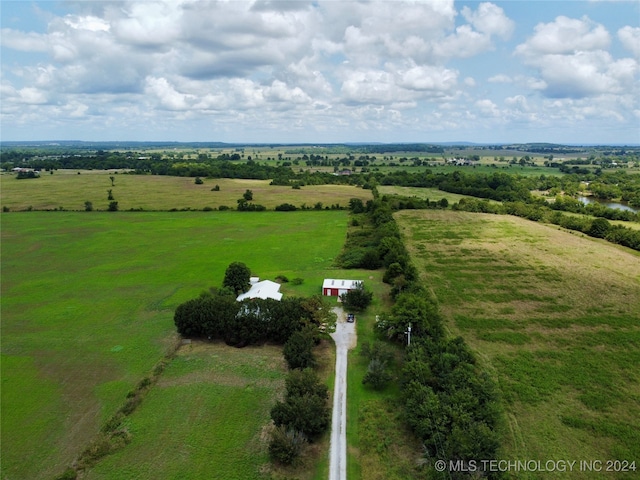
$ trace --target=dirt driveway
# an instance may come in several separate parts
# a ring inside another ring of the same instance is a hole
[[[347,453],[346,442],[346,410],[347,388],[347,356],[348,350],[354,348],[357,342],[355,323],[346,323],[346,314],[341,307],[334,307],[333,311],[337,314],[336,330],[331,335],[336,345],[336,365],[335,370],[336,374],[333,398],[332,426],[330,448],[330,467],[329,480],[346,480]]]

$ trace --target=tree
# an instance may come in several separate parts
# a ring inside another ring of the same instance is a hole
[[[269,454],[271,459],[284,465],[289,465],[293,463],[300,454],[307,441],[303,433],[281,425],[273,430],[271,434],[271,439],[269,445]]]
[[[85,207],[85,211],[91,211],[93,210],[93,206],[92,202],[88,201],[85,201],[84,203]]]
[[[365,310],[371,304],[373,297],[373,293],[366,290],[365,289],[362,283],[360,283],[357,288],[350,290],[346,293],[340,296],[340,298],[347,309],[361,311]]]
[[[115,178],[114,176],[111,176],[109,177],[111,181],[111,185],[114,186]]]
[[[198,185],[200,185],[204,183],[202,179],[200,177],[196,177],[194,183]]]
[[[602,218],[597,218],[593,220],[588,231],[587,232],[590,236],[598,238],[605,238],[611,228],[611,224],[606,219]]]
[[[253,193],[251,190],[247,189],[243,195],[243,197],[246,201],[250,201],[253,200]]]
[[[243,262],[233,262],[226,268],[223,284],[224,287],[229,287],[237,294],[245,292],[250,288],[250,277],[251,273],[249,268]]]
[[[285,343],[283,349],[283,355],[290,369],[303,369],[315,366],[316,362],[313,352],[313,348],[315,343],[314,338],[314,331],[309,326],[303,330],[294,332]]]
[[[108,200],[114,200],[112,189],[109,189],[108,192]]]
[[[387,362],[376,358],[375,358],[370,361],[367,372],[362,381],[363,384],[371,384],[372,387],[377,390],[381,390],[385,387],[387,382],[392,379],[387,370]]]
[[[109,211],[113,211],[111,212],[118,211],[118,202],[116,201],[112,201],[109,203],[108,210]]]

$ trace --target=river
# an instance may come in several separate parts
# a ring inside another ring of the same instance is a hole
[[[577,196],[579,201],[586,205],[588,204],[597,203],[609,208],[630,211],[636,213],[638,213],[640,210],[622,203],[605,200],[598,199],[590,196]]]

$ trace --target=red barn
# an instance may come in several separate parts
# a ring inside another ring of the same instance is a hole
[[[323,295],[328,296],[339,296],[344,294],[351,290],[358,288],[362,283],[362,281],[355,280],[333,279],[325,279],[323,283]]]

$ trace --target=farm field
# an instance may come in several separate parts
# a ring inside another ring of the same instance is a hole
[[[21,211],[31,208],[35,210],[50,210],[62,208],[66,210],[84,210],[86,201],[92,202],[94,210],[107,210],[109,203],[107,190],[111,190],[120,210],[142,209],[152,211],[159,210],[184,209],[201,210],[206,207],[217,209],[221,206],[236,208],[238,199],[249,189],[253,192],[253,203],[260,204],[271,210],[282,203],[290,203],[299,208],[304,204],[310,208],[320,201],[326,207],[336,204],[346,207],[352,197],[365,201],[371,199],[371,191],[344,185],[321,185],[296,189],[285,186],[270,186],[270,180],[223,179],[203,179],[203,184],[197,185],[194,178],[151,175],[132,175],[101,171],[81,171],[80,176],[76,170],[60,170],[51,175],[44,171],[39,179],[17,180],[14,175],[6,174],[0,175],[1,204],[13,211]],[[221,187],[219,191],[211,191],[217,185]],[[111,182],[110,176],[114,176],[114,186]]]
[[[237,260],[245,262],[254,274],[269,280],[279,275],[305,280],[301,285],[284,284],[281,290],[286,295],[309,295],[319,293],[323,277],[341,275],[341,271],[332,269],[333,258],[341,251],[346,233],[347,211],[311,211],[307,212],[120,212],[31,212],[2,214],[1,314],[2,318],[2,446],[2,478],[49,479],[61,472],[79,454],[103,424],[123,403],[127,394],[177,342],[172,314],[176,306],[211,286],[221,284],[227,264]],[[245,386],[255,380],[254,397],[262,396],[269,404],[283,373],[266,358],[264,371],[257,373],[238,372],[239,392],[226,385],[186,385],[184,393],[167,384],[151,392],[148,403],[163,405],[162,388],[175,397],[192,392],[210,406],[221,397],[236,398],[261,419],[255,399],[246,397]],[[238,432],[247,442],[256,437],[255,422]],[[187,373],[189,362],[182,366],[171,364],[168,373],[177,377]],[[158,454],[176,453],[168,442],[167,450]],[[258,454],[256,466],[264,460]]]
[[[438,201],[444,197],[450,204],[458,202],[464,198],[475,198],[464,195],[443,191],[436,188],[410,187],[380,185],[377,189],[381,195],[390,195],[415,196],[421,199],[427,199],[431,201]]]
[[[425,281],[437,296],[447,326],[453,335],[462,335],[475,351],[484,367],[497,380],[505,406],[507,423],[504,427],[503,458],[510,460],[617,460],[640,461],[640,342],[640,255],[630,250],[515,217],[444,211],[404,211],[395,214],[413,258]],[[566,473],[566,478],[593,478],[593,472]],[[609,478],[636,478],[638,472],[609,474]],[[520,472],[517,478],[545,478],[542,474]],[[598,478],[607,477],[602,471]]]

